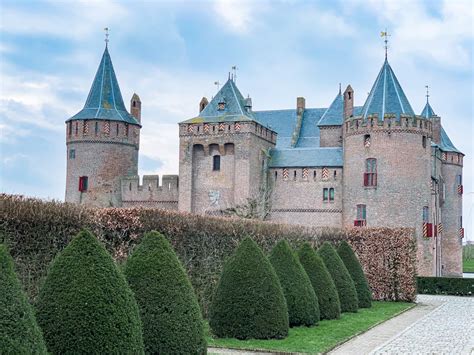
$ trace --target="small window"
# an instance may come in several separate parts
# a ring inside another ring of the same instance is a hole
[[[348,99],[351,100],[352,96],[352,94],[349,90],[349,92],[347,92]]]
[[[329,191],[329,201],[334,201],[334,196],[335,196],[334,192],[334,188],[330,188]]]
[[[370,134],[366,134],[364,137],[364,146],[365,148],[369,148],[371,144],[371,138]]]
[[[78,133],[78,123],[76,120],[75,125],[75,134],[77,137]]]
[[[69,122],[68,125],[68,133],[70,137],[72,134],[72,122]]]
[[[125,124],[125,136],[128,137],[129,135],[129,126],[126,122]]]
[[[336,179],[337,175],[337,171],[335,170],[334,169],[333,174],[334,179]]]
[[[426,136],[422,136],[422,147],[425,148],[426,148],[427,143],[427,139]]]
[[[462,175],[457,175],[456,178],[457,185],[462,185]]]
[[[357,212],[356,219],[359,221],[365,221],[366,219],[366,205],[364,204],[358,204],[357,207]]]
[[[368,158],[370,159],[366,159],[366,164],[364,176],[364,186],[368,187],[371,186],[377,186],[377,162],[375,158]]]
[[[99,126],[98,122],[95,122],[95,135],[98,135],[99,131]]]
[[[75,149],[70,149],[69,152],[69,159],[75,159]]]
[[[86,176],[83,176],[79,177],[79,191],[82,192],[86,192],[88,189],[88,177]]]
[[[429,208],[428,206],[424,206],[423,209],[423,223],[429,223]]]
[[[313,180],[316,180],[317,174],[315,169],[313,172]]]
[[[323,188],[323,200],[324,202],[328,202],[329,200],[329,189],[327,188]]]
[[[132,106],[135,107],[136,107],[136,101],[133,101]]]
[[[213,158],[213,171],[220,171],[220,164],[221,160],[219,159],[221,159],[220,155],[214,155]]]
[[[295,182],[297,179],[297,174],[296,170],[294,170],[293,179]]]
[[[119,124],[116,124],[116,136],[120,135],[119,134]]]
[[[129,186],[129,191],[133,190],[132,189],[132,185],[130,181]],[[135,103],[135,102],[134,101],[134,103]]]
[[[275,180],[277,180],[278,174],[277,170],[276,172],[275,170],[274,175]]]

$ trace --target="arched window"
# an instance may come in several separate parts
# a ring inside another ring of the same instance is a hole
[[[213,158],[213,171],[220,171],[220,167],[221,157],[220,155],[214,155]]]
[[[366,158],[366,163],[364,177],[364,186],[369,187],[373,187],[377,186],[377,160],[374,158],[368,158],[367,160]]]

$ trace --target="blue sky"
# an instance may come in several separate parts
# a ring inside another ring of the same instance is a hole
[[[464,218],[469,235],[473,233],[474,170],[473,77],[473,6],[470,0],[416,1],[337,0],[333,1],[247,1],[243,0],[213,1],[36,1],[0,0],[0,191],[57,199],[64,199],[66,154],[64,121],[81,109],[85,101],[104,48],[103,27],[110,27],[110,52],[126,104],[135,91],[142,99],[142,143],[140,153],[140,174],[178,172],[178,145],[177,122],[195,116],[201,96],[211,97],[216,92],[215,81],[225,82],[231,66],[238,65],[237,84],[244,95],[251,94],[255,110],[295,107],[297,96],[305,96],[308,107],[327,107],[337,93],[339,82],[344,88],[348,83],[354,88],[356,104],[362,105],[383,62],[383,42],[379,35],[386,27],[390,33],[389,60],[414,110],[420,113],[425,103],[425,84],[430,86],[430,102],[457,148],[466,154],[464,172]]]

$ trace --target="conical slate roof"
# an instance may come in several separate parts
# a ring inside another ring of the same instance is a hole
[[[434,116],[435,114],[431,106],[428,101],[427,101],[425,106],[421,114],[422,117],[426,118],[430,118]]]
[[[99,119],[125,122],[136,125],[139,125],[138,121],[131,115],[126,110],[121,93],[108,50],[106,45],[104,53],[85,104],[83,109],[75,115],[66,121],[81,119],[81,120],[94,119]]]
[[[367,99],[362,109],[362,115],[365,119],[368,115],[377,113],[380,120],[382,120],[385,114],[395,114],[399,118],[400,114],[415,115],[415,114],[396,77],[386,58]]]
[[[246,109],[246,100],[241,93],[233,80],[229,78],[213,99],[206,106],[200,113],[198,117],[182,122],[185,123],[214,122],[227,122],[236,121],[255,120],[254,114]],[[224,110],[219,110],[219,103],[224,103]]]
[[[343,121],[343,97],[340,91],[329,107],[324,113],[316,125],[320,126],[331,126],[342,125]]]

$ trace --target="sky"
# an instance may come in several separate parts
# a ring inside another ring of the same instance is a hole
[[[426,101],[425,85],[429,85],[430,102],[455,146],[464,153],[464,218],[467,237],[474,241],[474,209],[473,38],[473,3],[469,0],[420,1],[412,0],[259,1],[233,0],[209,1],[48,1],[0,0],[0,191],[60,200],[64,200],[66,157],[64,121],[83,107],[104,49],[104,27],[110,28],[109,50],[126,105],[135,91],[142,100],[142,125],[139,174],[178,174],[178,122],[196,116],[201,97],[212,97],[217,92],[216,81],[224,83],[232,66],[237,65],[237,84],[242,93],[252,97],[254,110],[295,108],[297,96],[305,96],[307,107],[327,107],[337,93],[341,82],[343,88],[350,84],[355,91],[355,104],[362,106],[384,60],[384,44],[379,31],[388,29],[389,35],[388,59],[416,113],[421,113]]]

